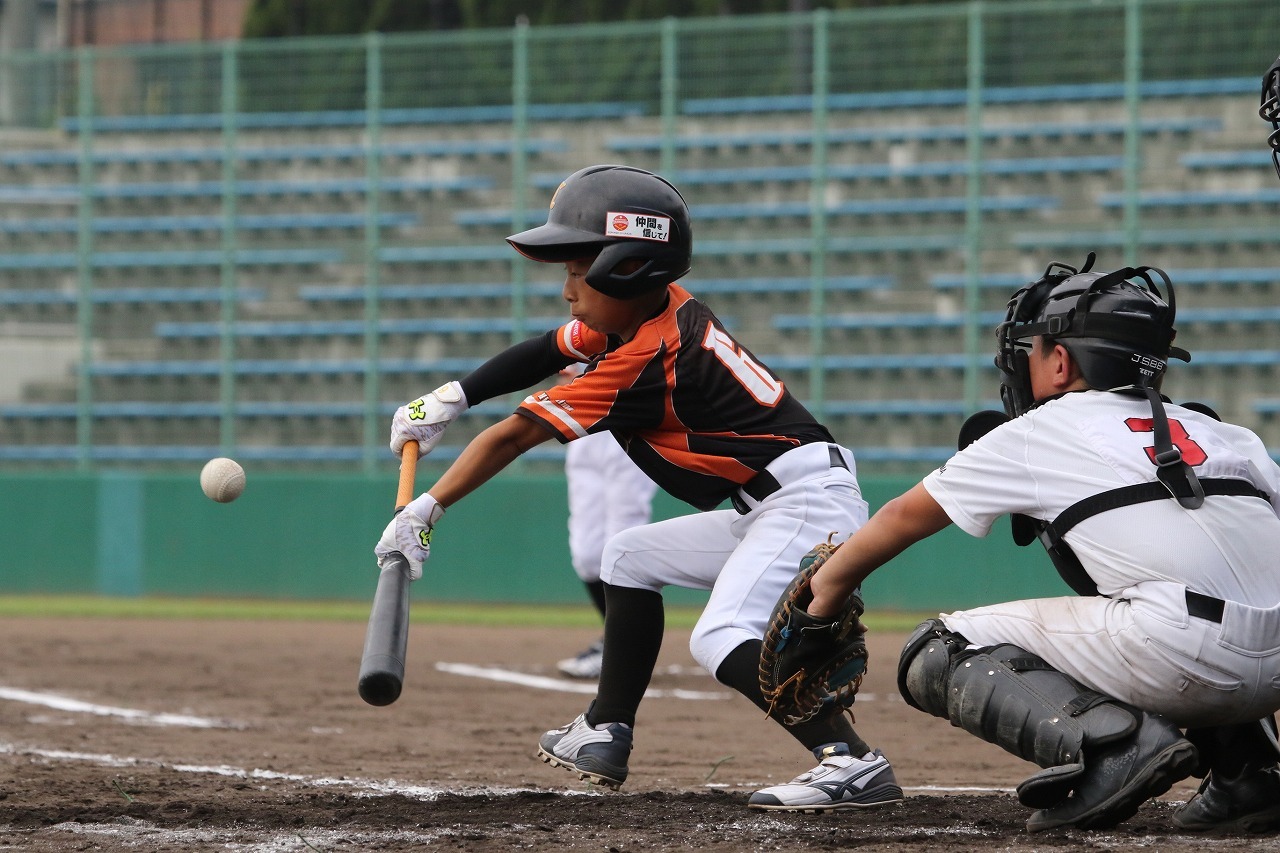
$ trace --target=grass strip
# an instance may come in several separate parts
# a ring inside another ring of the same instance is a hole
[[[75,595],[0,595],[0,618],[121,618],[195,620],[200,619],[290,621],[334,621],[363,622],[368,619],[371,602],[210,598],[122,597]],[[414,600],[411,609],[412,624],[478,625],[482,626],[598,628],[599,616],[588,606]],[[867,613],[863,619],[872,631],[909,631],[933,613]],[[689,629],[694,625],[701,610],[695,607],[671,606],[666,609],[668,627]]]

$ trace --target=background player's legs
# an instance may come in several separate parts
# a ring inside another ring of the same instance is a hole
[[[603,619],[606,606],[604,584],[599,580],[603,546],[615,533],[649,523],[656,486],[629,458],[611,435],[601,433],[571,442],[566,449],[566,472],[569,508],[569,545],[574,570],[585,586],[589,597]],[[576,655],[558,662],[557,669],[566,676],[585,679],[598,678],[602,669],[603,637]]]

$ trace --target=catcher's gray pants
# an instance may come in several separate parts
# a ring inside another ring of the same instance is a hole
[[[850,452],[837,448],[848,467],[833,466],[828,443],[804,445],[786,453],[767,467],[782,487],[760,501],[741,495],[748,511],[722,510],[692,514],[622,531],[606,543],[600,579],[611,585],[659,591],[669,585],[695,589],[711,589],[710,598],[691,635],[690,648],[695,659],[713,674],[730,652],[744,642],[761,639],[776,601],[798,570],[800,559],[820,541],[841,542],[867,521],[868,508],[860,493]]]

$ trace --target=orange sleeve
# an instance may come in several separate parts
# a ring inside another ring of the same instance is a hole
[[[578,320],[574,320],[562,326],[556,332],[557,345],[562,353],[567,356],[583,362],[588,361],[593,356],[605,350],[607,343],[607,338],[604,334],[591,330]]]

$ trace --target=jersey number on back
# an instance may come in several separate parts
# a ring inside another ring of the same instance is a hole
[[[783,383],[768,374],[764,368],[741,350],[734,340],[725,333],[716,329],[712,323],[708,323],[707,332],[702,343],[703,348],[712,352],[730,371],[741,385],[762,405],[771,406],[777,403],[784,393]]]
[[[1180,421],[1173,419],[1168,420],[1171,442],[1181,453],[1183,461],[1192,466],[1202,465],[1207,459],[1207,455],[1199,445],[1190,437]],[[1153,418],[1129,418],[1124,422],[1131,432],[1154,432]],[[1153,464],[1158,464],[1156,460],[1156,449],[1153,445],[1144,448]]]

